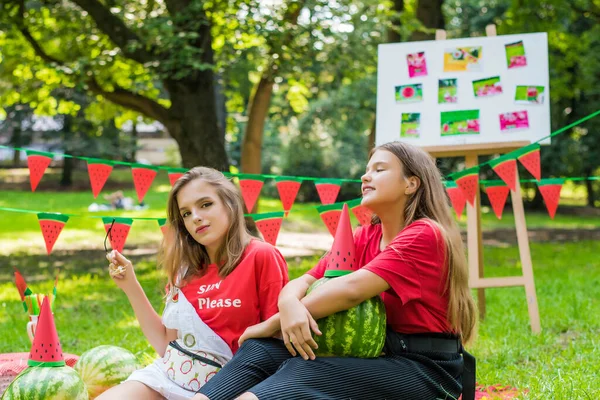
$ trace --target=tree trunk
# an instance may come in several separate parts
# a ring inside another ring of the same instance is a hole
[[[372,126],[369,134],[368,143],[368,149],[369,153],[375,146],[376,140],[376,116],[374,113],[373,117]]]
[[[401,42],[401,38],[398,32],[401,23],[400,20],[400,15],[404,10],[404,0],[393,0],[393,11],[396,15],[391,19],[392,25],[392,29],[388,30],[387,35],[387,41],[391,43],[397,42]]]
[[[138,132],[137,129],[137,122],[133,120],[131,135],[130,141],[131,149],[129,156],[129,162],[136,163],[137,143]]]
[[[588,178],[585,182],[587,191],[587,205],[590,207],[595,207],[595,196],[593,186],[593,181],[589,180],[589,177],[593,176],[593,172],[590,170],[586,170],[585,173],[586,178]]]
[[[445,25],[442,7],[444,0],[418,0],[416,15],[418,20],[428,29],[445,29]],[[430,40],[435,38],[435,33],[427,33],[419,31],[414,31],[411,36],[411,41],[415,41]]]
[[[20,122],[17,126],[15,123],[12,136],[12,138],[10,142],[12,146],[21,148],[22,144],[22,136],[21,125]],[[13,167],[19,167],[20,163],[20,150],[14,150],[13,155],[13,159],[12,163]]]
[[[62,176],[61,178],[60,185],[62,188],[71,187],[73,182],[72,181],[72,175],[74,163],[74,159],[65,157],[63,160]],[[62,140],[65,145],[64,153],[72,153],[69,144],[69,137],[71,133],[72,127],[73,117],[67,114],[64,117],[62,132]]]
[[[262,170],[261,155],[264,126],[267,117],[272,95],[274,82],[268,76],[263,76],[258,85],[249,106],[249,116],[245,131],[242,145],[241,162],[241,170],[245,173],[260,174]]]

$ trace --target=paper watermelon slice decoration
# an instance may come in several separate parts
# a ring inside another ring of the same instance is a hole
[[[134,219],[128,218],[121,218],[103,217],[102,220],[110,241],[111,247],[121,253],[122,253],[126,240],[132,224]]]
[[[317,209],[323,221],[327,227],[331,235],[335,237],[335,233],[337,228],[344,203],[335,203],[330,205],[318,206]]]
[[[446,181],[445,184],[446,191],[449,197],[452,207],[454,210],[458,219],[460,219],[466,204],[466,198],[461,188],[459,188],[456,182],[450,181]]]
[[[342,181],[338,179],[324,179],[315,182],[315,186],[319,195],[320,200],[323,205],[331,204],[335,203],[338,195],[341,188]]]
[[[335,233],[334,240],[330,253],[328,255],[328,264],[324,276],[328,278],[342,276],[358,270],[358,264],[356,259],[354,242],[352,229],[349,216],[348,205],[344,203],[339,219]]]
[[[27,285],[23,277],[18,270],[15,269],[14,276],[15,274],[15,283],[25,310],[27,313],[28,309],[27,303],[25,299],[25,296],[29,296],[33,293],[29,287]]]
[[[485,184],[485,190],[487,195],[489,199],[493,210],[498,219],[501,219],[508,194],[509,194],[510,188],[500,181],[496,181],[494,182]]]
[[[507,156],[503,156],[491,161],[490,164],[491,167],[513,192],[517,190],[517,164],[516,159],[510,158]]]
[[[52,314],[47,296],[44,296],[42,305],[28,363],[32,367],[38,366],[49,367],[60,367],[66,365]]]
[[[538,185],[540,191],[544,200],[549,214],[552,220],[554,219],[559,202],[560,198],[560,194],[562,187],[564,183],[564,179],[558,178],[553,179],[541,179]]]
[[[112,163],[104,160],[94,160],[88,159],[87,162],[88,173],[90,180],[92,191],[94,198],[96,198],[102,189],[106,182],[112,171],[113,167]]]
[[[541,177],[540,147],[541,146],[537,143],[527,146],[520,150],[517,154],[518,159],[525,168],[534,176],[536,180],[540,181]]]
[[[63,214],[53,213],[38,213],[37,215],[42,232],[45,242],[47,254],[50,254],[55,243],[58,237],[69,218],[69,217]]]
[[[168,169],[168,176],[171,186],[173,187],[175,183],[187,170],[185,169],[178,168]]]
[[[132,174],[135,188],[138,198],[138,199],[141,204],[153,181],[157,174],[158,168],[146,165],[139,164],[132,166]]]
[[[161,218],[157,219],[158,224],[163,234],[164,235],[168,234],[167,233],[168,228],[167,219],[165,218]]]
[[[277,177],[276,180],[276,184],[284,210],[286,217],[293,206],[296,197],[301,185],[302,181],[301,179],[285,177]]]
[[[258,175],[250,175],[242,174],[238,175],[240,188],[247,210],[250,213],[253,209],[259,196],[264,183],[264,178]]]
[[[473,206],[475,205],[475,202],[478,191],[479,181],[479,167],[473,167],[458,173],[454,175],[454,180],[458,186],[463,192],[467,201]]]
[[[45,172],[45,171],[52,161],[53,155],[52,153],[34,151],[30,150],[26,150],[27,158],[28,168],[30,172],[30,184],[33,193],[35,191]]]
[[[370,224],[372,219],[373,213],[370,209],[361,205],[362,199],[358,198],[347,203],[350,209],[360,224],[360,225],[365,226]]]
[[[263,236],[264,240],[269,243],[275,246],[282,222],[284,216],[284,212],[274,212],[270,213],[258,214],[251,215],[255,222],[256,226]]]

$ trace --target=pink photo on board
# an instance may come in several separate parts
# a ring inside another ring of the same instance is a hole
[[[528,115],[527,111],[519,111],[517,112],[511,112],[500,114],[499,118],[500,122],[500,128],[502,132],[506,132],[519,129],[528,129],[529,127]]]
[[[427,76],[427,68],[425,56],[425,52],[420,52],[407,55],[408,72],[410,78],[414,77],[423,76]]]

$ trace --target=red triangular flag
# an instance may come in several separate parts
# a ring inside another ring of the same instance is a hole
[[[352,229],[349,216],[348,207],[345,203],[342,209],[333,244],[330,252],[328,255],[328,264],[324,276],[327,277],[335,277],[345,275],[354,271],[358,270],[358,265],[355,254],[355,248]]]
[[[168,170],[168,175],[171,186],[174,186],[175,182],[188,170],[176,168],[178,169],[173,168]]]
[[[25,296],[28,296],[32,294],[32,292],[28,287],[24,279],[18,270],[15,269],[14,276],[15,274],[15,283],[25,310],[27,313],[28,309],[25,299]]]
[[[253,209],[256,202],[259,196],[264,183],[263,178],[259,175],[248,175],[242,174],[238,175],[240,188],[247,210],[250,213]]]
[[[285,216],[287,216],[293,205],[296,197],[301,185],[302,180],[294,178],[280,177],[276,179],[276,185],[284,208]]]
[[[282,222],[284,214],[283,212],[271,212],[273,213],[256,214],[251,216],[255,222],[256,226],[262,234],[265,241],[275,246],[278,235]]]
[[[28,167],[30,172],[30,182],[32,191],[35,191],[45,172],[45,171],[50,164],[52,160],[53,155],[52,153],[32,151],[33,150],[26,150]]]
[[[489,199],[493,210],[498,219],[501,219],[506,200],[510,190],[508,186],[504,185],[504,183],[493,183],[491,184],[485,184],[485,190],[487,195]]]
[[[143,200],[153,181],[157,174],[158,168],[152,166],[137,164],[132,167],[132,173],[134,184],[138,198],[140,204]]]
[[[331,235],[335,237],[335,234],[340,217],[343,204],[341,203],[334,203],[334,204],[322,206],[318,206],[317,209],[323,221],[327,227]]]
[[[134,219],[128,218],[123,218],[103,217],[102,219],[111,244],[111,247],[121,253],[122,253],[126,240],[132,224]]]
[[[88,173],[94,198],[96,198],[102,189],[112,171],[113,167],[111,163],[103,160],[87,160]]]
[[[39,213],[37,214],[40,226],[42,231],[46,246],[47,254],[50,254],[55,243],[58,237],[69,218],[69,217],[63,214],[53,213]]]
[[[47,296],[44,296],[42,305],[28,362],[28,365],[32,367],[55,367],[66,366],[61,346]]]
[[[525,168],[534,176],[536,180],[540,181],[541,177],[540,149],[540,145],[536,143],[531,145],[527,146],[522,149],[517,153],[518,159]]]
[[[360,224],[361,226],[370,225],[373,213],[370,209],[361,205],[362,199],[359,198],[348,202],[348,205]]]
[[[157,220],[158,224],[164,236],[166,234],[169,227],[167,223],[167,219],[165,218],[160,218],[158,219]]]
[[[538,185],[540,191],[544,200],[550,217],[554,219],[557,208],[559,203],[561,190],[564,183],[564,179],[558,178],[554,179],[541,179]]]
[[[466,204],[466,198],[461,188],[459,188],[456,182],[450,181],[446,181],[445,184],[447,193],[449,197],[452,206],[455,212],[458,219],[460,219]]]
[[[323,205],[330,204],[334,204],[341,188],[342,181],[338,179],[323,179],[321,180],[315,181],[315,186],[319,195],[321,201]]]
[[[503,156],[491,161],[490,164],[492,168],[498,175],[508,186],[512,191],[517,191],[517,164],[516,159],[507,158]]]
[[[467,201],[473,206],[475,205],[476,196],[478,191],[479,171],[479,167],[473,167],[458,173],[454,175],[454,180],[458,186],[463,192]]]

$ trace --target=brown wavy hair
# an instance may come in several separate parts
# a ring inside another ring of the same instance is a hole
[[[403,167],[405,178],[416,177],[421,181],[418,188],[407,200],[404,211],[404,227],[417,220],[424,219],[431,221],[438,227],[444,239],[446,263],[448,268],[445,289],[449,297],[447,318],[451,326],[465,343],[471,341],[475,334],[476,323],[477,319],[475,303],[468,285],[468,267],[464,247],[458,226],[451,214],[449,200],[443,185],[441,173],[430,156],[421,148],[402,142],[390,142],[374,148],[369,155],[369,159],[376,150],[385,150],[395,155]],[[380,223],[379,219],[375,214],[370,222],[374,224]]]
[[[219,171],[206,167],[195,167],[188,171],[176,181],[168,196],[167,217],[168,229],[162,242],[159,254],[159,263],[167,273],[169,287],[180,285],[189,278],[203,274],[210,262],[205,246],[197,242],[189,233],[180,214],[177,196],[181,189],[193,180],[200,179],[214,187],[220,200],[225,206],[230,225],[223,242],[217,251],[215,260],[219,269],[219,274],[222,278],[228,275],[234,270],[241,260],[244,250],[252,238],[247,229],[244,217],[242,198],[238,188]],[[182,277],[182,270],[187,267],[186,273]]]

